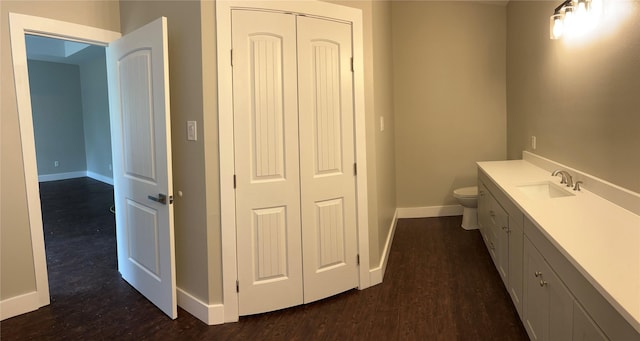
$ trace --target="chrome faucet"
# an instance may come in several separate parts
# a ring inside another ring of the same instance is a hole
[[[557,176],[559,173],[562,177],[560,184],[566,184],[567,187],[571,187],[574,186],[572,177],[567,171],[561,170],[557,169],[559,170],[555,170],[552,172],[552,176]]]

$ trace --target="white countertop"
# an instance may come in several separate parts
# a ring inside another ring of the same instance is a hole
[[[479,162],[479,167],[495,182],[554,245],[591,283],[640,334],[640,216],[610,202],[584,188],[573,196],[545,199],[533,199],[516,187],[524,184],[548,181],[559,183],[560,177],[551,177],[550,172],[523,160]]]

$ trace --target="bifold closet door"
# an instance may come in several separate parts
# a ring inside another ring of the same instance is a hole
[[[354,164],[355,160],[354,139],[353,85],[351,66],[352,49],[350,24],[299,16],[297,20],[298,54],[298,73],[299,131],[303,254],[304,303],[321,299],[357,287],[357,238]]]
[[[239,314],[246,315],[275,310],[321,299],[357,287],[357,255],[354,156],[354,129],[351,60],[352,53],[350,25],[333,21],[273,12],[234,10],[232,14],[232,40],[236,190],[236,217],[239,294]]]
[[[246,315],[275,310],[304,303],[303,302],[299,167],[295,16],[280,13],[234,10],[232,16],[234,130],[236,183],[236,213],[238,276],[240,286],[239,299],[239,314]]]

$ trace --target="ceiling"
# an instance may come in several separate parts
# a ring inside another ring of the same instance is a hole
[[[51,62],[79,65],[97,58],[104,56],[105,50],[103,46],[92,45],[88,44],[47,37],[31,35],[25,35],[27,55],[27,59]]]

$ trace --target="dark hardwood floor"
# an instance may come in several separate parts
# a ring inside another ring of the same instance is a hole
[[[169,319],[121,279],[117,271],[114,219],[109,211],[113,194],[112,187],[87,178],[41,183],[46,247],[51,297],[51,304],[36,311],[0,322],[0,339],[5,340],[88,340],[114,339],[121,340],[200,340],[205,339],[228,340],[528,340],[526,333],[477,231],[465,231],[459,227],[462,217],[449,217],[399,220],[383,283],[362,291],[354,290],[314,303],[265,314],[243,317],[236,323],[209,327],[180,308],[178,320]]]

